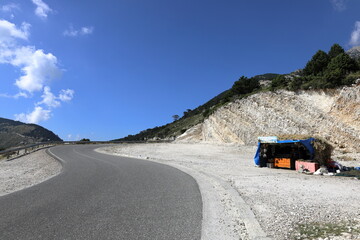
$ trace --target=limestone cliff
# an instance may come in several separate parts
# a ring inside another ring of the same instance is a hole
[[[201,142],[255,144],[258,136],[273,136],[287,134],[297,134],[319,136],[326,139],[338,149],[351,152],[360,152],[360,84],[349,87],[344,87],[339,89],[333,90],[310,91],[292,92],[283,90],[275,92],[264,92],[252,95],[246,98],[229,103],[220,108],[207,118],[204,122],[193,127],[177,138],[177,141],[184,142]]]

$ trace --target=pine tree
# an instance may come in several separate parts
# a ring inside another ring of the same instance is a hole
[[[334,44],[331,48],[328,53],[329,58],[332,59],[343,53],[345,53],[344,49],[338,44],[336,44],[338,43]]]
[[[327,66],[330,61],[328,54],[321,50],[319,50],[306,65],[303,71],[304,75],[315,75],[313,76],[320,74],[325,70]]]
[[[243,94],[247,94],[252,92],[256,89],[259,88],[260,85],[258,80],[254,78],[248,78],[244,76],[242,76],[239,80],[234,83],[231,90],[234,95]]]

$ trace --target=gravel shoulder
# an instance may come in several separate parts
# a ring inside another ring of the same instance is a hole
[[[140,158],[155,161],[177,167],[191,174],[198,181],[204,200],[204,224],[214,230],[203,232],[203,239],[266,239],[266,236],[275,239],[337,239],[360,239],[360,210],[359,206],[360,194],[360,181],[352,178],[304,175],[294,171],[278,169],[256,168],[253,163],[254,146],[173,143],[161,144],[156,143],[152,144],[123,144],[100,148],[96,150],[103,153]]]
[[[51,157],[47,154],[45,149],[43,149],[21,157],[14,159],[10,161],[2,160],[0,162],[0,196],[2,196],[22,189],[27,188],[42,182],[60,173],[62,168],[61,164],[56,160]]]

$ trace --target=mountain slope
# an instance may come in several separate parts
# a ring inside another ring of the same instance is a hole
[[[182,118],[164,126],[146,130],[136,135],[127,137],[119,140],[141,140],[162,139],[191,142],[196,141],[227,143],[255,144],[258,136],[281,135],[308,135],[321,137],[332,143],[337,150],[350,153],[358,152],[360,157],[360,102],[359,98],[360,94],[359,86],[360,80],[360,47],[354,47],[347,52],[338,44],[334,44],[327,53],[321,50],[317,51],[306,64],[304,69],[300,69],[289,74],[279,74],[269,73],[248,78],[244,76],[240,77],[231,88],[198,108],[185,112]]]
[[[140,141],[156,139],[168,140],[172,140],[183,133],[190,128],[202,122],[218,108],[226,103],[231,101],[235,98],[239,97],[234,94],[231,88],[224,91],[208,101],[204,104],[192,110],[188,109],[180,119],[168,124],[161,126],[149,129],[144,130],[137,134],[133,135],[129,135],[126,137],[113,140],[114,141]],[[259,81],[261,85],[266,85],[266,82],[271,82],[272,78],[273,79],[280,74],[269,73],[265,74],[259,75],[252,77]]]
[[[188,129],[204,121],[205,117],[207,117],[211,113],[213,109],[225,102],[229,90],[226,90],[210,100],[204,104],[194,109],[193,110],[189,109],[185,112],[183,117],[171,123],[165,125],[144,130],[137,134],[133,135],[129,135],[126,137],[113,140],[111,141],[139,141],[156,139],[171,140],[185,132]]]
[[[4,149],[17,146],[29,144],[38,142],[53,141],[63,141],[59,137],[52,132],[38,125],[34,124],[27,124],[17,121],[9,120],[11,119],[0,118],[0,149]]]

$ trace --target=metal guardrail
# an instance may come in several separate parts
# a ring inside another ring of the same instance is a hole
[[[52,146],[59,145],[63,145],[92,144],[126,144],[147,143],[168,143],[173,141],[171,140],[150,140],[146,141],[73,141],[51,142],[44,142],[38,143],[22,146],[6,149],[2,151],[0,151],[0,158],[2,156],[9,159],[10,157],[14,155],[17,157],[21,155],[24,155],[40,148],[50,147]]]
[[[22,146],[6,149],[2,151],[0,151],[0,155],[3,154],[10,152],[14,152],[27,149],[35,148],[39,146],[46,145],[55,145],[59,143],[60,142],[44,142],[40,143],[33,144]]]
[[[53,146],[59,143],[57,142],[45,142],[43,143],[39,143],[22,146],[8,149],[1,151],[0,152],[0,159],[4,158],[8,160],[17,158],[21,156],[25,155],[37,150]]]

